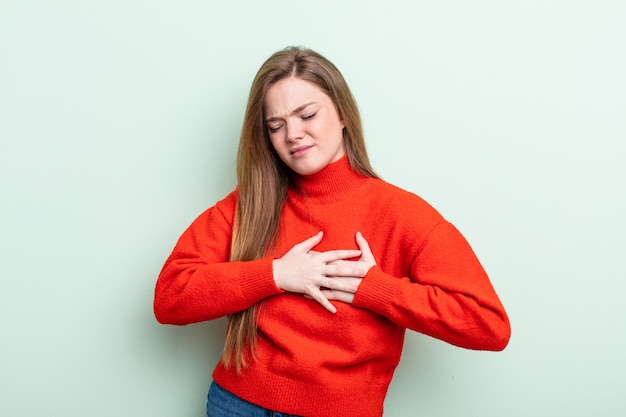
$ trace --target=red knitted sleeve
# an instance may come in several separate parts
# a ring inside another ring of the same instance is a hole
[[[371,268],[359,287],[353,305],[377,312],[400,326],[414,330],[464,348],[486,350],[503,350],[510,339],[510,324],[506,313],[488,277],[467,241],[453,225],[442,219],[413,250],[405,255],[410,257],[408,276],[398,278],[384,271],[378,266]]]
[[[235,191],[227,197],[200,215],[181,236],[171,254],[166,261],[156,282],[154,302],[154,312],[158,321],[165,324],[176,324],[181,325],[213,319],[248,308],[264,298],[280,293],[273,280],[272,259],[268,258],[245,262],[229,262],[229,256],[236,199]]]

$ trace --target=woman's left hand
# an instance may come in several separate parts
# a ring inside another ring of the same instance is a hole
[[[361,257],[355,261],[340,260],[330,263],[333,265],[347,266],[360,269],[367,271],[373,266],[377,264],[368,243],[361,233],[362,232],[356,232],[356,242],[361,252]],[[328,300],[334,300],[352,304],[356,293],[328,289],[324,289],[322,292]],[[344,282],[344,283],[357,288],[363,279],[362,277],[331,277],[336,280]]]

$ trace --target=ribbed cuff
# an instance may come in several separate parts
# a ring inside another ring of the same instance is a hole
[[[392,305],[398,290],[399,285],[401,280],[390,275],[382,271],[380,267],[376,265],[370,269],[358,288],[353,301],[353,306],[370,310],[386,316],[388,312],[388,307]]]
[[[242,292],[245,298],[253,302],[259,301],[270,296],[278,294],[282,292],[276,285],[273,276],[272,258],[264,258],[252,261],[242,262],[239,274]]]

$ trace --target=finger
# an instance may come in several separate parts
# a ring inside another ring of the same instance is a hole
[[[345,303],[352,304],[355,297],[355,293],[343,292],[345,291],[327,290],[323,290],[322,292],[325,297],[329,300],[339,301]]]
[[[322,294],[329,300],[340,301],[348,303],[352,303],[355,296],[355,294],[343,291],[333,290],[321,290]],[[310,295],[306,294],[303,296],[308,299],[314,299]]]
[[[363,278],[357,277],[336,277],[332,276],[334,277],[327,277],[338,283],[342,283],[353,289],[356,288],[358,289],[359,286],[363,280]],[[321,290],[325,289],[327,288],[321,288],[323,289]]]
[[[326,289],[342,291],[353,293],[355,293],[357,290],[361,280],[361,278],[348,279],[344,278],[336,278],[330,277],[325,280],[321,286],[322,288]]]
[[[354,268],[354,265],[359,261],[339,260],[338,260],[330,262],[326,262],[326,265],[333,266],[346,267],[350,267]]]
[[[315,235],[293,246],[292,250],[296,249],[301,251],[308,252],[320,242],[323,236],[323,232],[321,231]]]
[[[319,303],[326,309],[331,313],[336,313],[336,309],[334,305],[323,295],[322,291],[318,290],[314,291],[310,294],[308,294],[309,297],[313,299]]]
[[[332,276],[343,277],[357,277],[361,278],[365,276],[367,271],[361,268],[357,268],[353,266],[346,266],[338,265],[332,264],[334,265],[327,265],[324,269],[324,275],[328,277]]]
[[[357,257],[361,255],[361,250],[332,250],[322,253],[322,258],[325,263],[333,262],[335,261],[348,259]]]
[[[368,261],[375,263],[375,259],[372,252],[368,242],[364,237],[361,232],[356,232],[356,241],[358,246],[362,253],[361,258]]]

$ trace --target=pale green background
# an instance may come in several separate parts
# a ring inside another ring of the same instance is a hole
[[[198,213],[233,189],[236,144],[248,88],[260,63],[274,51],[292,43],[317,49],[340,66],[361,106],[372,163],[384,179],[424,196],[465,233],[484,264],[512,319],[513,337],[503,353],[471,352],[411,332],[386,402],[386,416],[512,417],[517,416],[626,416],[625,376],[626,210],[626,1],[513,1],[280,1],[0,0],[0,330],[0,416],[202,417],[209,378],[223,342],[224,321],[181,327],[158,326],[151,311],[153,285],[162,264],[179,235]]]

